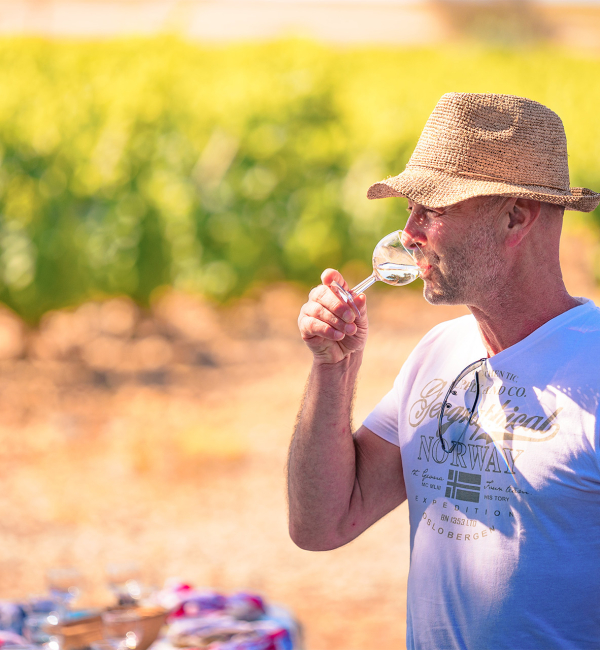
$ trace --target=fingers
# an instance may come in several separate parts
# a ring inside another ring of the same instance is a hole
[[[333,341],[339,341],[344,338],[345,334],[344,332],[336,329],[324,322],[318,319],[305,316],[300,323],[300,332],[303,340],[308,341],[317,338]]]
[[[357,327],[355,324],[337,316],[321,304],[315,301],[310,301],[302,308],[299,320],[299,328],[304,339],[312,338],[316,336],[336,341],[341,340],[346,335],[352,335],[356,333]]]
[[[346,336],[352,336],[357,333],[359,327],[366,328],[366,299],[364,295],[356,296],[353,301],[362,313],[358,319],[348,304],[342,301],[338,295],[326,284],[318,286],[311,290],[308,302],[302,307],[298,321],[298,325],[302,336],[305,341],[319,337],[331,341],[339,341]],[[335,282],[347,289],[347,284],[341,274],[333,269],[327,269],[321,276],[326,283]]]
[[[344,296],[339,293],[339,286],[348,291],[348,286],[341,274],[333,269],[327,269],[322,275],[323,284],[311,290],[308,302],[302,306],[298,320],[298,324],[302,338],[314,356],[314,360],[323,363],[337,363],[349,355],[364,348],[367,339],[368,325],[365,295],[353,296],[353,301],[361,314],[357,317],[349,304],[343,301]],[[338,288],[332,287],[327,283],[337,282]]]
[[[309,300],[302,308],[298,320],[298,325],[302,336],[305,341],[312,339],[319,338],[336,342],[341,340],[346,336],[352,336],[360,332],[361,338],[366,338],[367,323],[366,298],[363,294],[353,296],[353,301],[361,315],[356,316],[350,305],[342,300],[341,296],[329,286],[333,281],[348,291],[348,286],[341,273],[334,269],[326,269],[322,274],[321,278],[324,283],[312,289],[309,294]]]
[[[345,289],[349,290],[348,284],[343,277],[337,270],[328,268],[322,273],[321,278],[323,285],[329,286],[335,281]],[[365,319],[366,313],[365,309],[366,301],[366,297],[362,294],[358,295],[352,294],[354,303],[360,312],[360,316],[354,316],[359,324]],[[347,303],[339,302],[342,306]]]
[[[350,306],[340,299],[329,286],[324,285],[320,285],[312,289],[309,295],[309,301],[304,307],[311,307],[314,311],[315,305],[321,306],[337,318],[347,323],[353,323],[356,317]]]

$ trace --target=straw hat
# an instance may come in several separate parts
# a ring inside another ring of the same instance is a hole
[[[403,196],[428,207],[444,207],[475,196],[492,195],[527,198],[562,205],[568,210],[591,212],[600,202],[600,195],[586,188],[570,188],[566,139],[561,119],[550,109],[532,100],[509,95],[487,94],[449,93],[442,96],[426,124],[412,156],[403,173],[370,186],[367,195],[368,199]]]

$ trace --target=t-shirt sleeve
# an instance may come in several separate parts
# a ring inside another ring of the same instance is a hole
[[[399,375],[394,383],[394,386],[382,399],[372,412],[366,418],[363,422],[364,426],[379,436],[391,443],[399,447],[398,422],[398,395],[397,384],[400,378]]]

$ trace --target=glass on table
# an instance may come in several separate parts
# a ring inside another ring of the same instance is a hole
[[[47,570],[46,575],[47,584],[51,599],[56,605],[58,617],[61,620],[65,619],[68,615],[70,608],[71,602],[79,596],[81,590],[82,580],[82,576],[78,569],[71,567],[57,567]]]
[[[394,286],[401,286],[411,283],[419,277],[420,269],[417,262],[423,258],[423,253],[418,246],[410,249],[405,247],[402,241],[404,233],[401,229],[387,235],[379,241],[374,250],[372,259],[373,267],[373,273],[368,277],[350,290],[346,290],[338,282],[333,281],[330,287],[341,300],[350,306],[355,315],[359,318],[360,312],[354,301],[354,297],[362,293],[377,281],[381,281]]]
[[[105,568],[105,573],[107,585],[114,595],[119,605],[133,605],[142,597],[143,587],[141,581],[141,567],[135,562],[108,563]]]

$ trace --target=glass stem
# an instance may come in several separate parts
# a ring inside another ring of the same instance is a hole
[[[351,294],[359,295],[375,283],[379,279],[373,274],[367,278],[351,289]]]

